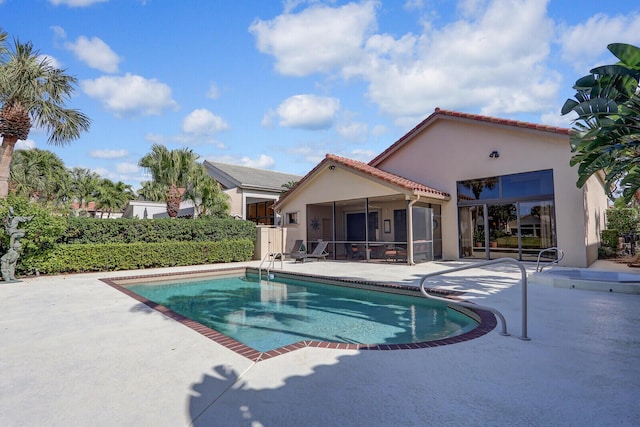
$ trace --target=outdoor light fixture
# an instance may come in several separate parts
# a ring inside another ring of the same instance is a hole
[[[500,156],[499,152],[497,150],[495,150],[493,151],[489,154],[490,159],[491,158],[499,158]]]
[[[333,171],[334,169],[335,171],[335,165],[330,165],[329,168],[329,170]]]

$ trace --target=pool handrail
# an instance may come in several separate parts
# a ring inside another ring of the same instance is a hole
[[[466,265],[424,275],[420,281],[420,290],[423,295],[428,298],[445,302],[451,304],[473,309],[479,309],[488,311],[494,314],[500,319],[502,328],[500,335],[506,336],[510,335],[507,330],[507,324],[503,315],[496,309],[482,305],[435,296],[431,294],[425,289],[424,284],[426,279],[449,273],[488,266],[500,263],[515,263],[521,271],[522,295],[522,330],[521,334],[518,338],[525,341],[531,341],[527,334],[527,274],[524,265],[520,262],[512,258],[501,258],[499,259],[491,260],[470,265]]]
[[[268,252],[265,256],[261,262],[258,269],[259,271],[259,280],[262,281],[262,267],[265,261],[270,258],[270,261],[266,269],[267,273],[267,278],[269,278],[271,268],[274,266],[276,259],[280,259],[281,264],[280,269],[284,268],[283,267],[283,263],[284,255],[282,252]]]
[[[560,249],[557,247],[549,247],[551,248],[542,249],[539,253],[537,259],[536,268],[535,272],[542,272],[542,270],[546,267],[554,264],[558,264],[564,257],[564,251]],[[541,266],[540,267],[540,263],[541,255],[545,252],[549,252],[551,251],[556,251],[557,255],[556,260],[553,261],[548,264]]]

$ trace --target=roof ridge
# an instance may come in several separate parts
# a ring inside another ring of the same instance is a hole
[[[443,109],[436,107],[433,113],[430,115],[371,160],[368,164],[374,166],[396,148],[401,145],[404,141],[409,139],[423,127],[424,125],[440,116],[445,116],[498,124],[502,125],[535,130],[567,135],[570,133],[570,129],[559,127],[534,123],[530,122],[494,117],[471,113],[467,113]]]

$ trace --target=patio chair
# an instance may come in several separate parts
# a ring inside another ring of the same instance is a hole
[[[295,262],[301,261],[303,264],[306,259],[314,259],[319,260],[321,259],[326,261],[326,257],[330,254],[325,250],[329,242],[325,241],[319,241],[313,252],[309,253],[304,253],[292,254],[292,258],[294,258]]]
[[[290,251],[282,253],[283,257],[290,256],[303,252],[304,250],[303,240],[301,239],[295,241]],[[279,255],[280,254],[276,255],[276,259],[280,259]]]

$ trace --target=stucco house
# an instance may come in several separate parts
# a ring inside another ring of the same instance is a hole
[[[222,189],[229,197],[231,215],[240,218],[252,221],[262,225],[273,225],[278,224],[278,219],[274,214],[272,206],[283,193],[283,185],[300,180],[302,176],[242,166],[209,161],[205,160],[204,164],[210,176],[220,183]]]
[[[566,253],[562,265],[586,267],[596,260],[600,232],[604,227],[608,202],[601,177],[593,176],[582,189],[576,188],[577,170],[570,165],[569,129],[437,109],[432,114],[368,163],[361,162],[329,154],[273,206],[283,218],[289,248],[296,239],[303,239],[310,249],[318,239],[329,241],[331,256],[337,259],[362,259],[412,263],[437,259],[448,259],[512,257],[523,261],[535,261],[541,249],[558,247]],[[554,251],[545,254],[546,259],[557,256]]]
[[[229,164],[213,162],[204,160],[204,164],[209,175],[219,183],[223,192],[229,196],[230,210],[230,215],[237,218],[246,219],[264,225],[273,225],[279,223],[272,208],[273,203],[279,198],[283,191],[283,185],[300,180],[301,176]],[[124,211],[124,218],[132,218],[147,219],[168,217],[165,203],[140,200],[134,200],[129,202]],[[194,217],[194,204],[190,201],[183,201],[180,206],[179,217]]]
[[[157,202],[142,200],[131,200],[125,208],[122,216],[125,218],[150,219],[167,218],[168,216],[166,204],[165,202]],[[189,201],[183,201],[180,205],[180,209],[177,216],[181,218],[192,218],[194,214],[194,209],[193,202]]]

